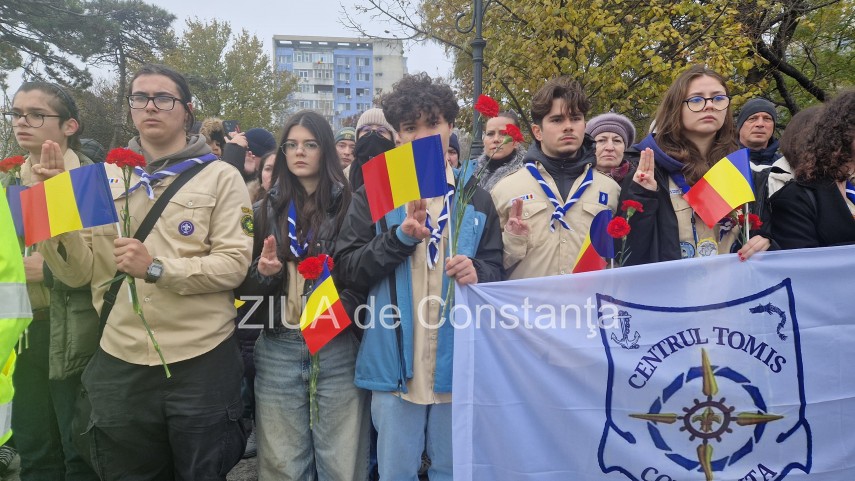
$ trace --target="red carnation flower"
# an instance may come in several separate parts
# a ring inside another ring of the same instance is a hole
[[[146,164],[145,157],[127,148],[115,148],[108,153],[105,160],[106,163],[113,164],[121,168],[128,167],[132,168],[137,167],[143,168]]]
[[[318,279],[323,271],[323,265],[321,259],[316,256],[306,258],[306,259],[299,263],[297,267],[298,272],[307,280],[314,280]]]
[[[518,142],[524,142],[524,137],[521,131],[516,125],[512,124],[507,124],[505,128],[506,135],[510,136],[513,141]]]
[[[607,232],[611,237],[616,238],[622,238],[626,236],[631,232],[631,228],[626,219],[622,217],[616,217],[610,221],[607,227]]]
[[[643,205],[639,202],[632,200],[625,200],[620,207],[623,212],[627,212],[631,209],[635,209],[635,211],[640,212],[644,212]]]
[[[750,230],[755,230],[760,228],[763,224],[758,215],[749,212],[749,219]],[[738,221],[739,225],[744,225],[745,219],[743,214],[739,214]]]
[[[490,97],[486,95],[480,95],[475,104],[474,109],[479,112],[483,115],[489,118],[496,117],[499,113],[500,109],[499,105],[495,100]]]
[[[327,264],[328,270],[332,271],[335,265],[332,257],[325,254],[320,254],[318,257],[323,260],[325,260]]]
[[[26,163],[24,157],[19,155],[7,158],[0,161],[0,172],[6,173]]]
[[[297,267],[298,272],[307,280],[317,280],[323,272],[323,263],[326,261],[328,269],[332,270],[334,266],[333,258],[325,254],[320,254],[320,255],[307,258],[299,263]]]

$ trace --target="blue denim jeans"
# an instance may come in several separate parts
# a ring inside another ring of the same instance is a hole
[[[421,462],[422,452],[426,450],[432,463],[427,475],[431,481],[452,481],[452,466],[451,403],[424,405],[415,404],[404,400],[394,393],[373,391],[372,396],[371,410],[373,422],[378,433],[377,450],[380,477],[381,481],[418,481],[418,472]]]
[[[300,332],[294,329],[279,328],[273,331],[265,331],[258,340],[255,351],[256,377],[255,381],[257,442],[258,446],[258,472],[260,481],[309,481],[317,479],[324,481],[363,481],[367,478],[370,422],[368,400],[369,392],[358,388],[353,383],[355,362],[359,343],[351,329],[338,335],[319,351],[320,371],[317,384],[318,417],[310,420],[309,380],[311,367],[311,357]]]

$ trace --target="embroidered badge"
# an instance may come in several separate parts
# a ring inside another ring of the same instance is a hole
[[[608,193],[600,191],[599,196],[599,203],[603,205],[608,205]]]
[[[683,195],[683,191],[679,188],[674,188],[676,189],[671,189],[669,190],[669,194],[672,196],[676,195],[681,196]]]
[[[195,231],[195,227],[193,223],[189,220],[185,220],[179,224],[178,229],[179,233],[184,236],[190,236]]]
[[[688,242],[680,242],[681,254],[681,258],[693,258],[695,255],[695,249],[694,245]]]
[[[247,214],[252,214],[252,210],[251,209],[246,207],[242,207],[241,209],[242,213]]]
[[[697,249],[699,257],[704,257],[716,255],[718,254],[718,248],[717,244],[714,239],[710,238],[706,238],[699,241]]]
[[[511,199],[508,203],[508,205],[512,205],[515,200],[519,199],[523,201],[533,200],[534,199],[534,195],[533,193],[529,193],[529,194],[522,195]]]
[[[117,184],[121,183],[122,179],[118,178],[109,178],[108,180],[110,184]]]
[[[250,214],[245,214],[241,219],[240,223],[243,231],[246,235],[251,237],[253,236],[254,228],[253,216]]]

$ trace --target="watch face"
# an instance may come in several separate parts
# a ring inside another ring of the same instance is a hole
[[[160,278],[162,274],[163,270],[163,265],[158,261],[154,261],[148,268],[146,272],[146,282],[154,282]]]

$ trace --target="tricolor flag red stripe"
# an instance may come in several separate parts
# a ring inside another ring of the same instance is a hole
[[[369,160],[363,167],[364,182],[372,220],[376,222],[393,209],[415,200],[444,196],[447,192],[446,167],[445,158],[440,135],[434,135],[399,146]]]
[[[755,200],[752,183],[748,149],[742,149],[727,156],[716,163],[684,196],[685,200],[689,203],[706,225],[711,228],[729,213],[743,204]]]
[[[103,163],[81,167],[65,172],[23,191],[20,196],[24,230],[25,243],[29,246],[62,233],[119,222]]]
[[[300,320],[300,327],[309,352],[313,355],[351,324],[351,320],[345,311],[332,278],[326,262],[324,262],[323,272],[316,282],[315,286],[308,298]]]
[[[594,218],[588,233],[578,254],[573,268],[572,273],[577,273],[601,270],[605,268],[607,264],[604,258],[614,258],[614,240],[608,235],[607,230],[608,225],[612,218],[612,212],[607,208],[597,214]]]

